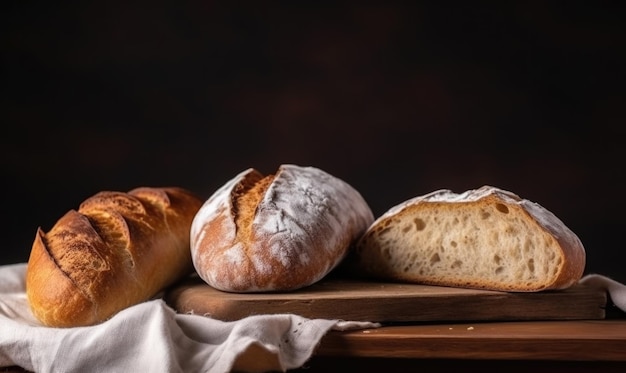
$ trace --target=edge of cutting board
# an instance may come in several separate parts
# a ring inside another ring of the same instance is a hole
[[[279,293],[229,293],[212,288],[196,276],[177,284],[164,294],[164,300],[179,313],[198,314],[225,321],[235,321],[252,315],[292,313],[309,318],[336,319],[358,321],[392,322],[536,320],[565,320],[604,319],[607,295],[604,290],[578,284],[564,290],[527,293],[516,293],[412,284],[333,278],[325,279],[306,288],[291,292]]]

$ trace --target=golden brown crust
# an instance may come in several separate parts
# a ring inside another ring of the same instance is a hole
[[[220,290],[238,292],[289,291],[307,286],[321,279],[343,259],[350,244],[356,240],[373,220],[372,212],[360,194],[346,183],[316,168],[282,165],[275,175],[264,176],[254,169],[244,171],[228,182],[208,199],[194,219],[191,234],[191,245],[193,261],[197,272],[208,284]]]
[[[26,288],[31,310],[44,325],[62,327],[90,325],[104,321],[124,308],[148,299],[170,284],[193,270],[189,250],[189,231],[192,219],[203,202],[190,192],[180,188],[137,188],[127,193],[103,191],[85,200],[76,211],[71,209],[46,234],[39,228],[33,244],[27,268]]]

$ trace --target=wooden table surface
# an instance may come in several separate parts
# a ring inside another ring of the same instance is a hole
[[[324,337],[315,354],[326,356],[382,357],[452,359],[579,360],[626,361],[626,319],[616,320],[551,321],[495,322],[463,323],[385,326],[375,329],[340,332],[331,332]]]
[[[426,368],[429,373],[456,371],[504,371],[508,373],[527,372],[539,373],[544,372],[626,372],[626,319],[617,319],[565,321],[534,321],[420,324],[402,325],[387,325],[377,329],[339,332],[333,330],[323,338],[312,359],[298,372],[327,372],[348,366],[355,371],[380,371],[387,372],[422,371]]]
[[[615,319],[566,321],[536,321],[453,323],[429,323],[405,325],[387,325],[374,329],[351,331],[332,331],[323,337],[312,358],[301,368],[293,370],[308,373],[342,371],[347,367],[354,371],[391,372],[419,371],[427,368],[429,373],[456,371],[504,371],[508,373],[527,372],[626,372],[626,318]],[[17,367],[0,368],[0,372],[24,373],[25,371]]]

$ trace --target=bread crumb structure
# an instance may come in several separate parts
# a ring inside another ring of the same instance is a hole
[[[359,243],[355,252],[354,264],[358,270],[372,276],[415,283],[508,291],[535,291],[569,287],[582,277],[585,263],[585,252],[580,239],[553,214],[538,204],[522,199],[513,193],[489,186],[457,194],[445,189],[411,199],[392,208],[373,223]]]
[[[191,232],[191,246],[193,262],[199,276],[210,285],[220,290],[234,292],[257,292],[294,290],[315,283],[335,268],[345,256],[350,246],[363,234],[374,218],[369,206],[359,193],[347,183],[317,168],[283,164],[274,175],[263,175],[255,169],[248,169],[239,174],[214,193],[204,204],[193,221]]]

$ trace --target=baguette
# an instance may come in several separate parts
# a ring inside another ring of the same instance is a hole
[[[104,321],[123,309],[149,299],[180,278],[193,272],[189,246],[189,232],[192,219],[202,204],[202,200],[182,188],[153,188],[141,187],[127,193],[106,191],[95,194],[81,203],[78,210],[70,210],[56,222],[48,233],[38,228],[27,265],[26,292],[32,312],[44,325],[55,327],[68,327],[92,325]]]
[[[577,282],[582,276],[585,264],[585,250],[579,238],[555,215],[540,205],[521,198],[513,193],[490,186],[484,186],[478,189],[456,194],[448,190],[441,190],[408,200],[390,209],[375,221],[359,241],[350,260],[350,269],[363,275],[412,283],[516,292],[528,292],[566,288]]]
[[[193,263],[198,274],[209,285],[219,290],[238,293],[284,291],[295,290],[312,284],[321,279],[342,261],[350,247],[374,220],[373,214],[366,202],[358,192],[347,183],[317,168],[292,165],[282,165],[275,174],[265,176],[251,168],[241,172],[215,192],[204,204],[194,219],[191,230],[191,247]]]

